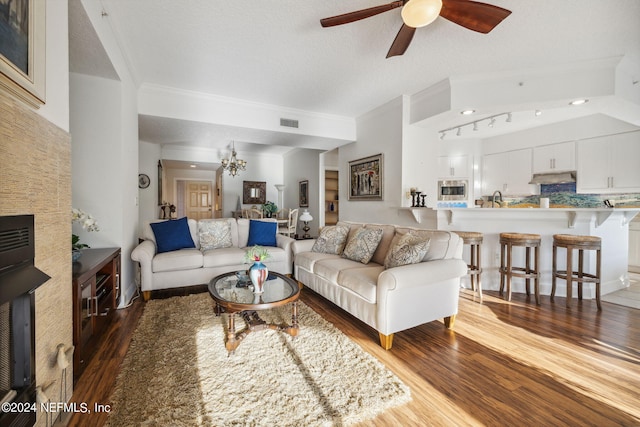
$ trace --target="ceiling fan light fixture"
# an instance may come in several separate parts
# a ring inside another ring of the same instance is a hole
[[[403,7],[401,11],[401,15],[404,23],[409,27],[418,28],[431,24],[439,15],[442,7],[442,0],[409,0]]]

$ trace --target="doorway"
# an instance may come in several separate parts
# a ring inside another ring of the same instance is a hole
[[[177,209],[179,217],[186,216],[190,219],[200,220],[213,218],[212,195],[212,181],[193,181],[179,180],[177,183],[177,198],[178,204]]]

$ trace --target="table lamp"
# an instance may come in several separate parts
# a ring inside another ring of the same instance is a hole
[[[305,210],[300,217],[299,220],[303,222],[304,224],[303,230],[304,232],[303,238],[307,239],[312,237],[308,233],[310,229],[308,225],[309,222],[313,220],[313,218],[306,208]]]

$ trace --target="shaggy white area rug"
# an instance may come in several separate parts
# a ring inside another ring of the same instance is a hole
[[[114,426],[345,426],[372,418],[389,408],[411,401],[409,388],[382,364],[303,303],[299,302],[300,334],[294,339],[287,334],[271,330],[264,330],[250,333],[230,357],[224,346],[227,315],[215,316],[211,296],[203,294],[148,301],[119,374],[112,398],[112,409],[107,425]],[[291,323],[291,307],[258,312],[264,320]],[[236,315],[236,331],[244,328],[244,321]]]

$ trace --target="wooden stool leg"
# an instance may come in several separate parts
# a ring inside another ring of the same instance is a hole
[[[512,253],[513,249],[511,243],[507,244],[507,266],[506,268],[507,272],[506,276],[507,296],[507,301],[511,301],[511,297],[512,267]]]
[[[557,263],[557,247],[555,243],[554,243],[553,247],[552,262],[552,286],[550,298],[553,301],[555,295],[556,289],[556,285]]]
[[[566,294],[566,307],[571,307],[572,291],[572,281],[573,275],[572,264],[573,262],[572,257],[573,247],[569,245],[566,247],[567,252],[567,256],[566,277],[566,287],[567,285]]]
[[[528,276],[531,272],[531,265],[530,261],[531,255],[530,247],[526,247],[525,252],[526,261],[525,264],[525,274],[527,274],[527,277],[525,278],[526,292],[527,296],[530,296],[530,279]]]
[[[474,251],[475,245],[471,244],[469,247],[470,251],[470,256],[468,268],[471,274],[470,275],[470,282],[471,290],[475,292],[475,282],[474,265],[475,267],[474,260]]]
[[[578,269],[577,275],[580,280],[579,279],[577,283],[578,289],[578,299],[582,301],[583,293],[583,287],[582,283],[583,273],[583,265],[584,251],[581,249],[579,249],[578,254],[579,254],[579,258]]]
[[[500,265],[500,290],[498,294],[503,295],[504,286],[505,278],[505,270],[506,266],[505,259],[505,244],[501,244]]]
[[[482,294],[481,277],[481,272],[479,271],[477,275],[477,285],[480,302],[482,302],[483,298]],[[476,254],[477,258],[477,265],[479,270],[481,270],[481,249],[479,245],[478,245]]]
[[[597,281],[596,282],[596,297],[597,307],[600,312],[602,310],[601,303],[601,250],[597,249],[596,272]]]
[[[534,250],[534,256],[535,258],[534,263],[535,267],[536,275],[534,279],[534,288],[536,303],[538,305],[540,305],[539,281],[540,277],[539,258],[539,246],[536,246]]]

